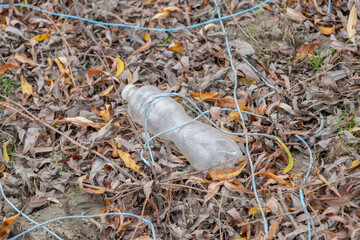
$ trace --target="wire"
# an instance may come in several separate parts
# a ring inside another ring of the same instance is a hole
[[[3,188],[0,180],[0,190],[3,197],[6,202],[18,213],[21,211],[6,197],[6,196],[3,190]],[[56,239],[61,240],[63,239],[58,236],[58,235],[47,228],[45,227],[41,227],[44,229],[54,236]],[[37,225],[37,226],[40,224],[33,220],[24,213],[22,211],[21,215],[31,222]]]
[[[156,31],[165,32],[177,31],[199,27],[204,25],[222,20],[225,20],[245,13],[253,10],[273,0],[265,0],[265,1],[256,5],[255,6],[245,10],[238,12],[234,14],[219,18],[210,20],[189,26],[166,29],[152,28],[135,26],[126,24],[114,23],[110,23],[99,21],[92,20],[85,18],[72,15],[57,13],[41,9],[38,8],[30,5],[24,4],[14,4],[14,6],[19,7],[17,6],[28,8],[39,12],[46,13],[51,15],[69,18],[83,21],[95,24],[99,24],[107,26],[115,26],[119,27],[135,29],[142,30]],[[0,7],[1,8],[9,7],[9,4],[1,4]]]
[[[37,225],[29,229],[14,237],[10,238],[10,240],[13,240],[18,238],[26,234],[27,233],[32,231],[39,227],[41,227],[49,223],[61,220],[68,219],[74,219],[93,218],[107,216],[112,216],[116,215],[121,216],[134,217],[143,221],[147,224],[148,224],[151,229],[152,236],[153,240],[156,240],[156,236],[154,227],[151,221],[144,219],[137,215],[129,213],[107,213],[103,214],[94,215],[80,216],[69,216],[61,217],[53,219],[47,221]]]

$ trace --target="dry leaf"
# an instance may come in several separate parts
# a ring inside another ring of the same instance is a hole
[[[248,215],[251,216],[258,213],[261,213],[259,206],[256,206],[252,208],[248,211]],[[263,209],[263,212],[268,213],[266,212],[271,212],[271,210],[269,208],[265,207],[261,208]]]
[[[80,177],[79,177],[77,182],[80,188],[84,191],[88,193],[95,194],[104,194],[102,193],[106,192],[106,188],[104,187],[93,186],[88,184],[86,184],[86,188],[83,183],[84,180],[89,178],[88,174]]]
[[[287,166],[283,171],[284,174],[290,171],[291,170],[292,170],[294,164],[292,155],[288,148],[287,147],[280,139],[276,137],[276,139],[284,149],[286,152],[288,156],[289,160],[289,162]]]
[[[178,44],[177,42],[173,41],[171,41],[173,42],[169,45],[168,50],[171,51],[181,54],[183,54],[184,50],[184,46]]]
[[[18,63],[14,62],[13,63],[9,63],[4,65],[0,67],[0,76],[4,74],[6,71],[7,70],[12,68],[16,68],[20,66]]]
[[[295,185],[291,183],[287,182],[280,177],[273,174],[274,173],[264,172],[258,172],[260,173],[256,173],[262,176],[268,177],[273,179],[281,184],[290,186],[291,187],[295,187]]]
[[[350,12],[348,21],[347,26],[347,31],[349,38],[350,41],[355,44],[356,29],[357,19],[357,8],[355,2]]]
[[[16,53],[14,57],[14,59],[23,63],[24,63],[28,64],[32,66],[36,66],[38,64],[35,61],[22,55],[18,53]]]
[[[5,218],[2,225],[0,229],[0,238],[4,238],[7,234],[7,231],[10,225],[19,217],[23,210],[23,208],[19,213],[14,216],[13,216],[9,218]]]
[[[138,52],[146,51],[147,50],[151,47],[152,41],[150,37],[149,36],[149,40],[144,44],[136,50],[135,50],[134,54]]]
[[[140,168],[136,163],[131,157],[129,153],[124,152],[119,149],[117,150],[120,157],[124,162],[126,166],[127,167],[137,172],[139,172]]]
[[[100,74],[104,74],[104,72],[100,70],[88,70],[87,73],[88,77],[90,77],[94,75]]]
[[[351,165],[347,168],[348,170],[358,167],[360,164],[360,160],[356,160],[352,161]]]
[[[49,39],[51,38],[49,34],[41,34],[43,35],[38,35],[34,37],[33,37],[26,42],[25,45],[28,45],[29,44],[31,40],[35,40],[36,42]]]
[[[8,142],[4,142],[3,144],[3,148],[4,154],[3,152],[3,157],[8,164],[10,160],[10,159],[8,155],[7,148],[7,146]]]
[[[102,91],[99,95],[101,97],[106,95],[110,93],[111,91],[115,86],[116,85],[111,85],[111,86],[106,89],[107,90]]]
[[[224,183],[224,181],[220,181],[222,182],[216,182],[209,184],[208,189],[208,191],[204,198],[204,202],[206,203],[217,193],[220,188]]]
[[[320,32],[321,30],[321,33],[325,35],[329,35],[335,32],[335,25],[334,25],[331,27],[326,27],[321,25],[315,24],[315,28],[319,30]]]
[[[306,18],[303,14],[295,10],[288,7],[286,10],[286,16],[287,16],[296,21],[302,22],[307,19]]]
[[[31,95],[32,93],[32,85],[29,84],[26,80],[22,80],[21,83],[22,92],[24,95],[28,94],[26,95]]]
[[[190,93],[190,95],[194,100],[198,101],[207,99],[212,98],[216,98],[218,94],[218,92],[204,93],[197,92],[195,93]]]
[[[115,75],[115,77],[119,77],[124,70],[125,69],[124,64],[122,60],[120,58],[116,57],[117,67],[117,71]]]
[[[104,123],[96,123],[91,120],[88,119],[84,117],[78,116],[79,117],[75,117],[63,118],[65,119],[61,121],[66,121],[74,124],[78,126],[84,127],[90,126],[94,128],[100,128],[104,126],[106,124]]]
[[[247,162],[243,162],[245,163],[241,166],[233,167],[234,168],[218,169],[211,169],[208,173],[213,180],[226,180],[234,178],[240,174],[243,170]]]

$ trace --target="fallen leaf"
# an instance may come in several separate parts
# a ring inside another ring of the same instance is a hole
[[[169,45],[168,50],[171,51],[178,53],[182,55],[184,51],[184,46],[178,44],[177,42],[173,41],[171,41],[173,42]]]
[[[21,80],[21,84],[22,92],[24,95],[28,94],[26,95],[31,95],[32,93],[32,85],[31,85],[25,80]]]
[[[48,34],[41,34],[43,35],[38,35],[33,37],[26,42],[25,45],[28,45],[29,44],[31,40],[35,40],[36,42],[46,40],[51,38],[52,37]]]
[[[319,32],[320,30],[322,34],[326,35],[330,35],[335,32],[335,25],[331,26],[333,27],[328,27],[317,24],[315,24],[315,28],[319,30]]]
[[[197,101],[204,100],[211,98],[216,98],[218,94],[218,92],[213,92],[203,93],[198,92],[194,93],[190,93],[190,95],[193,99]]]
[[[357,19],[357,8],[355,3],[354,3],[351,9],[348,20],[347,27],[347,31],[349,38],[350,41],[355,44],[356,31]]]
[[[277,234],[277,230],[278,230],[280,225],[282,221],[282,216],[278,217],[272,225],[269,230],[268,237],[266,240],[271,240],[275,238]]]
[[[3,148],[4,154],[3,152],[3,157],[8,164],[10,160],[10,159],[8,155],[7,148],[7,146],[8,142],[4,142],[3,144]]]
[[[347,168],[348,170],[358,167],[360,164],[360,160],[356,160],[352,161],[351,165]]]
[[[127,167],[137,172],[139,172],[140,168],[136,163],[131,157],[129,153],[124,152],[119,149],[117,150],[120,157],[124,162],[126,166]]]
[[[303,43],[300,48],[296,55],[296,60],[301,61],[305,58],[310,54],[313,52],[321,45],[322,41],[316,41],[310,44],[304,43]]]
[[[209,184],[207,193],[204,197],[204,202],[206,203],[217,193],[220,188],[224,183],[224,181],[219,181],[221,182],[216,182]]]
[[[7,234],[7,231],[10,225],[19,217],[23,210],[23,208],[19,213],[14,216],[13,216],[9,218],[5,218],[2,225],[0,229],[0,238],[4,238]]]
[[[239,112],[235,111],[232,111],[228,116],[226,120],[227,122],[231,122],[234,121],[234,120],[239,118],[240,116]],[[240,110],[243,111],[249,111],[249,109],[245,106],[240,106]]]
[[[210,98],[205,100],[209,101],[216,102],[222,107],[228,108],[232,108],[234,109],[236,108],[236,104],[234,98],[232,97],[227,97],[223,98],[219,98],[221,99],[215,98]],[[238,104],[241,108],[241,106],[245,106],[247,102],[247,99],[237,99]]]
[[[261,213],[261,211],[259,207],[260,206],[256,206],[252,208],[248,211],[248,215],[251,216],[258,213]],[[270,208],[264,207],[262,208],[263,212],[268,213],[266,212],[271,212],[271,210],[269,209]]]
[[[117,73],[116,71],[115,77],[119,77],[124,70],[124,64],[122,60],[120,58],[116,57],[117,67]]]
[[[291,170],[292,170],[294,164],[292,155],[288,148],[287,147],[280,139],[276,137],[276,139],[282,147],[283,147],[287,154],[289,159],[289,162],[287,166],[283,171],[284,174],[290,171]]]
[[[238,192],[242,192],[246,193],[251,194],[253,195],[254,193],[250,190],[246,188],[245,187],[240,181],[236,180],[235,180],[231,182],[227,181],[225,181],[224,186],[225,187],[229,190],[232,191]]]
[[[303,14],[295,10],[288,7],[286,10],[286,11],[285,15],[296,21],[302,22],[307,19],[306,18]]]
[[[151,38],[149,36],[149,40],[144,44],[134,51],[134,54],[140,52],[148,50],[151,46],[152,42]]]
[[[62,120],[59,121],[66,121],[75,124],[75,125],[84,127],[90,126],[94,128],[100,128],[104,126],[106,124],[104,123],[97,123],[84,117],[79,116],[77,117],[71,117],[65,118]]]
[[[110,93],[111,91],[115,86],[116,85],[111,85],[111,86],[106,89],[107,90],[102,91],[99,95],[101,97],[106,95]]]
[[[88,184],[86,184],[86,188],[83,183],[84,180],[89,178],[89,174],[82,176],[78,178],[77,182],[80,188],[84,191],[88,193],[95,194],[104,194],[102,193],[106,192],[106,188],[104,187],[93,186]]]
[[[94,75],[100,74],[104,74],[104,72],[100,70],[88,70],[87,73],[88,77],[90,77]]]
[[[4,74],[6,71],[7,70],[12,68],[16,68],[20,66],[18,63],[14,62],[13,63],[9,63],[4,65],[0,67],[0,76]]]
[[[226,180],[234,178],[240,174],[243,170],[247,162],[243,162],[245,163],[241,166],[233,167],[234,168],[218,169],[212,169],[209,171],[208,172],[209,176],[214,180]]]
[[[273,179],[281,184],[290,186],[291,187],[295,187],[295,185],[291,183],[287,182],[280,177],[272,173],[266,172],[258,172],[257,174],[261,175],[262,176],[268,177]]]
[[[24,63],[28,64],[32,66],[36,66],[38,64],[35,61],[22,55],[18,53],[16,53],[14,57],[14,59],[23,63]]]

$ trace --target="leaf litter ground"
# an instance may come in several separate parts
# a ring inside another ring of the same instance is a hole
[[[263,225],[251,186],[249,166],[245,158],[240,160],[236,169],[211,171],[207,177],[193,170],[172,143],[159,139],[150,144],[157,163],[150,169],[139,158],[143,142],[143,128],[133,123],[126,110],[126,104],[119,94],[129,81],[139,86],[152,84],[167,92],[177,92],[191,96],[202,110],[210,110],[211,119],[223,129],[232,132],[243,132],[242,124],[235,113],[220,111],[220,107],[236,107],[232,96],[234,76],[231,71],[223,34],[217,22],[191,30],[168,33],[136,30],[90,24],[71,19],[47,15],[21,7],[2,8],[1,14],[0,69],[2,163],[1,167],[5,194],[23,212],[38,222],[68,215],[97,214],[101,212],[126,212],[141,215],[155,225],[157,237],[161,239],[260,239],[264,236]],[[248,131],[277,136],[282,142],[256,137],[250,138],[250,148],[258,191],[270,228],[269,239],[306,239],[306,218],[300,203],[298,189],[308,166],[309,152],[293,135],[310,136],[307,141],[316,157],[309,179],[304,186],[314,239],[356,239],[360,236],[359,183],[359,96],[359,25],[356,21],[359,15],[359,2],[338,0],[333,3],[330,15],[326,14],[328,4],[324,1],[274,1],[249,13],[227,20],[226,25],[239,83],[238,100],[243,109],[269,118],[269,120],[251,117],[246,118]],[[90,1],[43,2],[37,6],[53,12],[70,14],[95,20],[148,27],[167,28],[191,25],[211,19],[215,7],[212,2],[156,1]],[[151,233],[146,225],[132,218],[114,217],[86,220],[67,220],[49,224],[49,228],[65,239],[150,239]],[[224,16],[252,7],[252,1],[222,1],[219,6]],[[278,90],[259,104],[259,100],[271,91],[253,70],[239,58],[239,51]],[[20,217],[10,225],[10,236],[15,236],[34,225]],[[3,216],[9,218],[17,213],[2,200],[0,207]],[[27,235],[37,239],[50,239],[50,235],[40,228]],[[295,163],[290,172],[282,173],[290,159],[286,153],[288,147]],[[179,99],[191,115],[197,116],[189,104]],[[233,137],[244,151],[244,138]]]

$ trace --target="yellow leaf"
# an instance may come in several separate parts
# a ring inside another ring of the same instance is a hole
[[[4,153],[3,154],[3,158],[7,161],[5,162],[9,163],[9,159],[10,160],[8,155],[7,148],[7,143],[9,142],[5,142],[4,144],[3,142],[3,149]]]
[[[245,162],[242,166],[234,167],[235,168],[219,169],[213,169],[208,172],[208,173],[213,180],[226,180],[234,178],[240,174],[243,170],[247,162]]]
[[[100,97],[103,96],[104,96],[111,92],[111,91],[115,86],[116,85],[111,85],[111,86],[106,89],[107,90],[102,91],[99,95]]]
[[[360,160],[355,160],[353,161],[352,161],[351,165],[346,169],[352,169],[358,167],[360,164]]]
[[[117,71],[115,75],[115,77],[119,77],[124,70],[124,65],[123,61],[119,58],[117,57],[116,59],[117,63]]]
[[[126,166],[127,167],[137,172],[139,172],[140,168],[136,163],[131,157],[129,153],[124,152],[119,149],[117,150],[118,152],[120,157],[124,162]]]
[[[350,12],[348,21],[347,26],[347,31],[349,38],[349,40],[353,43],[355,43],[356,30],[357,18],[357,8],[355,2]]]
[[[25,94],[31,95],[32,93],[32,87],[26,80],[22,80],[21,83],[22,93]]]
[[[317,27],[321,32],[321,33],[325,35],[329,35],[335,32],[335,25],[334,25],[331,27],[327,27],[319,25]]]
[[[283,171],[283,173],[286,173],[290,171],[291,170],[292,170],[294,162],[293,163],[293,158],[291,153],[287,147],[280,139],[276,137],[276,139],[279,143],[285,150],[289,158],[289,162],[287,166]]]
[[[29,44],[31,40],[35,40],[36,42],[44,40],[50,39],[50,35],[48,34],[41,34],[43,35],[38,35],[34,37],[33,37],[26,42],[25,45],[28,45]]]
[[[261,212],[260,208],[257,206],[256,206],[252,208],[248,211],[248,215],[250,216]],[[264,209],[263,207],[263,211],[266,213],[267,212],[271,212],[271,211],[270,209],[265,207]]]

